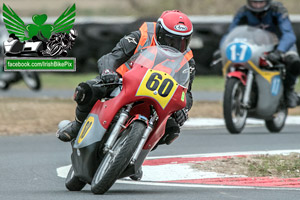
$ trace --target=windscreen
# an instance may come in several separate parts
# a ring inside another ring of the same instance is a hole
[[[237,27],[228,34],[223,44],[227,46],[230,43],[238,41],[241,42],[245,42],[249,43],[253,45],[261,46],[266,45],[274,45],[278,43],[278,39],[276,35],[272,33],[262,29],[254,27],[243,25],[245,26],[239,26]]]
[[[187,60],[182,53],[174,48],[166,46],[161,45],[159,46],[153,46],[142,49],[131,58],[128,63],[132,68],[136,66],[142,66],[151,69],[155,70],[162,71],[171,75],[177,82],[179,84],[187,88],[189,81],[189,64]]]

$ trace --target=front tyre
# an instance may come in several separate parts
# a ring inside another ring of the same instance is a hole
[[[145,122],[138,121],[134,121],[122,134],[116,142],[112,148],[111,151],[106,153],[93,178],[91,186],[91,189],[94,194],[104,194],[115,182],[128,165],[137,147],[146,128]]]
[[[243,99],[245,88],[245,87],[239,79],[235,78],[228,78],[226,81],[224,96],[223,105],[223,111],[225,122],[226,127],[228,131],[232,134],[236,134],[240,133],[243,129],[245,125],[246,120],[248,111],[247,110],[243,105]]]
[[[83,188],[86,184],[86,183],[82,181],[77,177],[74,174],[74,172],[73,167],[71,167],[67,176],[66,181],[65,179],[65,184],[66,188],[70,191],[79,191],[83,189]]]
[[[272,133],[277,133],[281,131],[285,124],[286,119],[288,114],[288,110],[286,106],[282,104],[279,109],[277,113],[274,114],[272,119],[270,120],[265,120],[265,124],[267,129]]]

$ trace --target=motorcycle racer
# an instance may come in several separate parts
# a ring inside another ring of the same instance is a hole
[[[287,75],[284,81],[285,93],[286,102],[288,107],[292,108],[297,106],[298,97],[294,90],[295,85],[297,78],[300,74],[300,60],[296,45],[296,37],[293,30],[289,17],[287,9],[283,5],[282,3],[270,0],[247,0],[247,3],[239,9],[234,18],[229,28],[228,32],[232,31],[236,26],[241,25],[247,25],[261,28],[271,32],[275,33],[279,39],[279,43],[276,49],[267,56],[269,60],[275,63],[280,61],[286,64]],[[222,39],[220,44],[222,44],[226,36],[226,34]]]
[[[193,30],[192,24],[189,18],[183,13],[177,10],[169,10],[163,12],[157,22],[145,22],[138,31],[131,32],[129,35],[123,37],[116,45],[111,52],[101,57],[98,61],[98,67],[100,76],[97,76],[96,78],[79,84],[75,90],[74,99],[77,103],[75,120],[57,131],[57,137],[64,142],[70,141],[76,137],[83,122],[97,100],[107,96],[111,93],[114,88],[113,86],[101,87],[92,87],[96,83],[114,83],[118,82],[120,77],[130,69],[130,66],[125,63],[127,61],[136,53],[141,49],[149,46],[162,45],[167,45],[175,48],[183,53],[185,58],[189,61],[190,69],[190,80],[187,93],[187,103],[185,108],[176,112],[168,119],[166,127],[166,133],[159,142],[159,144],[169,144],[179,136],[180,128],[188,118],[188,112],[191,108],[193,103],[191,88],[195,73],[195,63],[192,52],[188,46],[190,41]]]

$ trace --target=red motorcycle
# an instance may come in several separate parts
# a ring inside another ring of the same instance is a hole
[[[87,183],[91,185],[92,192],[96,194],[103,194],[114,184],[117,179],[129,176],[136,181],[143,162],[148,154],[156,145],[160,139],[165,133],[165,128],[167,120],[173,113],[185,107],[187,86],[189,82],[189,65],[183,54],[175,49],[164,46],[156,46],[143,49],[132,57],[127,63],[132,69],[123,76],[123,84],[115,89],[112,94],[113,98],[108,98],[97,101],[83,124],[75,141],[71,142],[73,151],[71,156],[72,166],[66,179],[66,187],[72,191],[80,191]]]

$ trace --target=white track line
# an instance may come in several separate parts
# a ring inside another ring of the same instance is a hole
[[[224,119],[216,118],[190,118],[184,125],[183,127],[189,128],[190,127],[210,127],[221,126],[225,126],[225,124]],[[300,125],[300,116],[288,116],[286,120],[286,125]],[[246,122],[246,125],[264,125],[264,120],[261,120],[249,118]]]
[[[280,150],[262,151],[250,151],[234,152],[216,153],[197,154],[188,154],[182,155],[164,156],[157,156],[147,157],[147,160],[153,159],[166,158],[174,158],[179,157],[183,158],[194,157],[212,157],[227,156],[246,155],[253,155],[266,154],[273,155],[280,154],[287,155],[291,153],[300,153],[300,149],[293,149],[289,150]]]
[[[178,187],[201,188],[205,188],[228,189],[248,189],[271,190],[285,190],[300,191],[300,188],[292,188],[270,187],[266,187],[244,186],[232,186],[214,185],[192,184],[170,183],[165,183],[146,181],[133,181],[126,179],[121,179],[123,180],[118,180],[117,183],[123,184],[146,185],[157,186]],[[146,158],[149,160],[153,159],[166,158],[172,158],[179,157],[183,158],[194,157],[215,157],[224,156],[247,155],[252,155],[267,154],[271,155],[280,154],[288,154],[293,152],[298,153],[300,153],[300,149],[295,149],[293,150],[284,150],[262,151],[256,151],[234,152],[220,153],[198,154],[181,155],[171,156],[164,156],[150,157]],[[61,177],[62,178],[66,178],[66,177],[71,166],[72,165],[66,165],[68,166],[64,166],[57,168],[57,176]],[[210,175],[215,176],[213,173]],[[144,167],[148,167],[150,166],[146,166]],[[150,176],[152,175],[148,175],[148,177]]]
[[[234,186],[216,185],[207,185],[193,184],[189,184],[171,183],[165,183],[151,182],[137,181],[123,180],[119,180],[115,183],[131,184],[136,185],[144,185],[157,186],[176,187],[195,188],[202,188],[221,189],[246,189],[265,190],[273,190],[296,191],[300,191],[300,188],[283,188],[263,187],[245,186]]]

